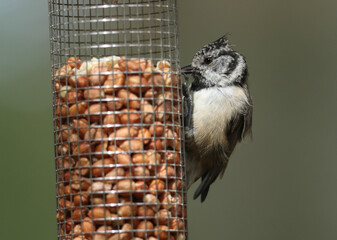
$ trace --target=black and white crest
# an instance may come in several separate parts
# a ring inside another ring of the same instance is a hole
[[[228,43],[228,34],[226,34],[215,41],[206,45],[202,48],[196,53],[195,57],[200,56],[205,56],[210,54],[208,53],[217,53],[219,52],[215,50],[224,51],[232,51]]]
[[[213,86],[224,87],[229,85],[238,84],[244,84],[246,80],[247,74],[247,67],[246,62],[243,56],[237,52],[232,49],[228,42],[227,35],[224,36],[211,43],[207,44],[196,53],[193,59],[191,66],[193,68],[193,72],[195,80],[192,85],[192,90],[196,90],[201,89],[207,87],[215,87]]]

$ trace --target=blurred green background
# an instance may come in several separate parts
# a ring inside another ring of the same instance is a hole
[[[185,0],[179,2],[180,46],[181,64],[188,64],[197,50],[205,44],[216,39],[227,32],[231,32],[230,41],[237,50],[245,55],[249,65],[251,93],[254,101],[254,139],[238,146],[223,179],[213,184],[206,202],[192,201],[193,188],[188,194],[189,234],[191,240],[218,239],[249,240],[298,240],[337,239],[337,72],[337,0],[300,0],[296,1],[268,0],[245,1],[241,0]],[[1,239],[56,239],[55,200],[55,176],[53,160],[53,133],[52,124],[48,13],[47,0],[2,0],[0,4],[0,73],[0,120],[1,194],[0,203]]]

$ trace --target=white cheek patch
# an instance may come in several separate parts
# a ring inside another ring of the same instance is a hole
[[[237,60],[237,65],[233,72],[228,76],[229,80],[232,82],[236,81],[240,79],[241,79],[243,73],[245,72],[246,68],[246,63],[243,57],[241,56],[239,56]]]
[[[233,82],[238,81],[242,78],[243,73],[245,72],[246,66],[245,60],[244,60],[242,56],[239,56],[236,61],[236,65],[233,71],[227,75],[226,73],[228,70],[231,61],[235,61],[234,57],[228,56],[223,56],[218,58],[214,64],[210,67],[205,69],[202,73],[203,78],[210,82],[213,86],[215,85],[221,87],[225,87],[232,84]]]
[[[228,71],[230,63],[236,60],[231,56],[228,55],[225,55],[218,57],[216,60],[214,67],[213,66],[214,71],[218,72],[222,74],[224,74]]]
[[[222,76],[217,72],[216,72],[211,69],[207,69],[203,72],[202,76],[203,74],[204,79],[207,79],[211,84],[213,86],[217,85],[219,82],[223,81],[223,76]]]

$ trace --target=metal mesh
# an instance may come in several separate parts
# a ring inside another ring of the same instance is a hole
[[[49,0],[51,54],[52,64],[53,106],[57,201],[57,239],[95,240],[186,239],[187,234],[186,199],[184,183],[182,109],[182,102],[177,41],[176,0]]]

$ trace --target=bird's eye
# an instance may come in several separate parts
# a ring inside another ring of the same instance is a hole
[[[212,59],[208,57],[207,56],[204,60],[204,63],[208,65],[209,64],[212,62]]]

